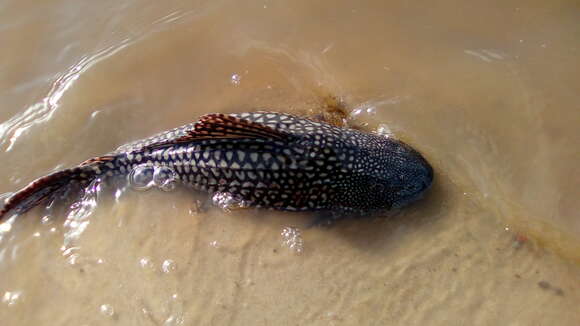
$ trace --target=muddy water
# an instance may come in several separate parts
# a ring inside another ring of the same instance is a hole
[[[311,216],[248,210],[225,212],[217,208],[200,208],[206,197],[187,190],[138,192],[106,186],[68,208],[62,204],[36,210],[3,224],[0,236],[0,317],[4,325],[437,325],[580,325],[580,203],[580,131],[580,65],[580,8],[576,1],[492,1],[480,2],[442,1],[436,6],[393,1],[243,1],[110,1],[86,2],[52,0],[43,2],[5,1],[0,12],[0,121],[0,194],[15,191],[34,178],[109,151],[122,144],[188,122],[207,112],[238,112],[262,108],[295,113],[318,113],[331,95],[342,99],[352,113],[353,122],[372,130],[384,126],[426,154],[436,170],[436,184],[425,200],[388,219],[348,221],[329,229],[304,229]]]

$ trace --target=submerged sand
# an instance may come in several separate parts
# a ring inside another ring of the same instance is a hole
[[[370,131],[384,126],[425,154],[436,170],[436,183],[424,200],[389,218],[347,221],[328,228],[305,228],[312,216],[252,210],[222,211],[217,208],[199,209],[205,195],[184,189],[142,192],[106,187],[71,213],[59,204],[50,209],[38,209],[2,225],[0,244],[0,318],[3,325],[568,325],[580,325],[580,209],[579,102],[580,8],[575,1],[495,1],[480,3],[444,1],[435,6],[394,1],[289,1],[102,1],[87,3],[54,0],[45,2],[17,1],[3,5],[0,33],[4,49],[0,54],[0,139],[0,193],[15,191],[36,177],[107,152],[127,142],[189,122],[208,112],[241,112],[260,108],[304,114],[320,113],[329,95],[341,98],[352,113],[353,121]]]

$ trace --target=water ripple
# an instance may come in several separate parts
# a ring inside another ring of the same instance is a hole
[[[101,61],[115,54],[131,44],[130,39],[126,39],[117,44],[106,48],[90,56],[84,56],[64,73],[58,75],[46,97],[39,102],[32,105],[25,110],[0,125],[0,147],[7,146],[6,152],[11,151],[15,143],[21,135],[25,134],[32,126],[48,121],[59,108],[59,102],[65,94],[82,74]]]

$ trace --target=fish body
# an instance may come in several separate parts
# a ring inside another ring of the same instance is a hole
[[[233,114],[211,114],[201,117],[199,121],[126,145],[107,155],[86,161],[79,166],[38,179],[9,199],[0,214],[0,218],[12,210],[25,210],[44,200],[57,190],[74,181],[84,183],[101,178],[128,174],[139,166],[168,167],[178,182],[209,193],[224,192],[251,206],[291,211],[329,211],[351,213],[399,207],[417,199],[433,182],[433,170],[421,154],[402,142],[391,138],[340,127],[287,114],[268,112]]]

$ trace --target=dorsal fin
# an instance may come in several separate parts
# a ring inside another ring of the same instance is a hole
[[[85,166],[90,165],[94,163],[104,163],[112,161],[116,158],[115,157],[111,155],[104,155],[106,156],[102,156],[89,159],[79,164],[79,166]]]
[[[188,130],[186,135],[181,137],[152,144],[145,148],[151,150],[169,145],[189,142],[197,140],[214,139],[257,138],[266,139],[287,140],[290,135],[286,133],[262,124],[220,113],[215,113],[202,116],[194,125],[193,130]]]

